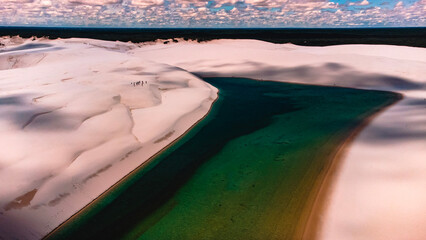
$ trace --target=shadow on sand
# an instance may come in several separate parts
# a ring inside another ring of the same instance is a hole
[[[16,94],[16,95],[0,97],[0,120],[6,121],[15,126],[24,130],[49,131],[74,129],[78,127],[80,123],[71,120],[74,118],[68,114],[61,113],[60,111],[61,107],[47,107],[32,103],[36,98],[32,98],[31,102],[31,96],[37,96],[34,94]]]

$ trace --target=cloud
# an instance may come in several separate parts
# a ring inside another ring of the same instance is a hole
[[[256,6],[261,6],[266,7],[271,6],[275,6],[278,4],[276,3],[281,3],[281,1],[262,0],[246,0],[245,3],[250,4]]]
[[[213,1],[203,0],[54,0],[0,0],[0,25],[25,25],[29,24],[53,26],[98,26],[121,27],[225,27],[301,27],[376,26],[426,26],[426,0],[419,0],[414,3],[404,4],[404,0],[394,5],[394,8],[384,6],[381,8],[373,5],[367,0],[360,0],[351,4],[340,4],[326,0],[217,0]],[[368,6],[366,7],[355,7],[351,6]]]
[[[145,7],[159,6],[164,4],[164,0],[132,0],[131,3],[132,5],[141,7]]]
[[[52,6],[52,2],[49,0],[40,0],[39,3],[39,4],[42,8],[46,8]]]
[[[1,3],[5,4],[8,3],[14,3],[18,4],[23,3],[31,3],[35,1],[33,0],[1,0]]]
[[[349,3],[349,6],[365,6],[370,4],[371,3],[367,0],[361,0],[363,1],[353,2]]]
[[[69,3],[77,4],[92,5],[103,5],[114,4],[118,4],[122,3],[122,0],[68,0]]]
[[[404,2],[400,1],[395,5],[395,8],[402,8],[404,4],[402,3]]]

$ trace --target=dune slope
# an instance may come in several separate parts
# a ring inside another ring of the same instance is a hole
[[[152,62],[142,56],[133,56],[127,52],[137,46],[131,44],[78,39],[48,41],[43,39],[33,41],[16,38],[3,38],[6,47],[0,50],[0,143],[1,147],[0,170],[1,189],[0,194],[0,238],[39,239],[99,195],[124,176],[181,135],[207,113],[217,94],[217,89],[184,70],[165,64]]]

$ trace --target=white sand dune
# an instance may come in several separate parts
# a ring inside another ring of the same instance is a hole
[[[205,43],[190,42],[143,44],[122,43],[83,39],[23,41],[19,38],[3,38],[6,48],[0,49],[0,123],[2,154],[0,161],[0,181],[11,183],[0,188],[0,236],[15,236],[19,238],[36,239],[43,236],[133,169],[183,133],[207,112],[217,93],[216,89],[200,80],[191,73],[203,76],[235,76],[280,81],[395,91],[406,95],[404,99],[373,120],[352,143],[347,154],[343,160],[330,195],[329,206],[322,219],[320,239],[426,239],[426,228],[422,228],[426,223],[426,161],[426,119],[425,104],[426,49],[409,47],[374,45],[348,45],[325,47],[303,47],[290,44],[275,44],[252,40],[218,40]],[[147,81],[146,85],[133,87],[130,82]]]
[[[124,176],[181,135],[207,113],[217,94],[217,89],[184,70],[164,64],[152,62],[142,56],[133,56],[126,51],[138,47],[133,44],[109,42],[84,39],[75,39],[50,41],[39,39],[35,41],[4,38],[7,47],[0,49],[0,142],[1,150],[0,169],[0,239],[39,239],[99,195]],[[141,82],[136,86],[130,83]]]

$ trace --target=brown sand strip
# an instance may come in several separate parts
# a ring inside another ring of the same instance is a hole
[[[168,138],[172,136],[175,131],[173,131],[175,130],[171,131],[162,137],[154,141],[154,143],[158,143],[168,139]]]
[[[71,194],[68,193],[61,193],[63,194],[58,194],[60,195],[56,198],[50,201],[49,200],[48,206],[53,207],[51,206],[56,206],[58,204],[65,198]]]
[[[37,189],[33,189],[33,190],[26,193],[18,197],[6,205],[4,209],[7,211],[11,209],[20,209],[24,207],[29,206],[31,201],[34,197],[37,191]]]

